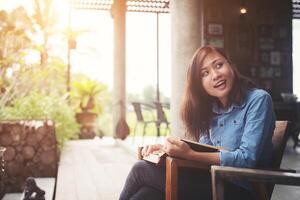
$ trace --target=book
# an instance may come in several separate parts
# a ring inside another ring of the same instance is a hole
[[[224,149],[224,148],[200,143],[185,139],[182,139],[180,140],[188,144],[192,150],[199,152],[218,152],[222,149]],[[158,150],[153,152],[147,156],[144,156],[142,159],[155,164],[158,165],[164,165],[167,155],[167,153],[162,150]]]
[[[182,139],[180,140],[188,144],[192,150],[199,152],[218,152],[222,149],[225,150],[224,148],[220,147],[218,147],[210,145],[204,144],[189,140],[185,139]]]
[[[167,156],[167,153],[162,150],[157,150],[159,151],[155,151],[148,155],[149,156],[144,156],[143,159],[144,160],[154,163],[158,165],[163,165],[165,164],[165,160]]]

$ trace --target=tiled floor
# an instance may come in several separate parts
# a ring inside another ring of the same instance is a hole
[[[103,138],[105,139],[83,140],[76,140],[67,142],[64,147],[61,154],[57,180],[55,200],[114,200],[118,199],[121,190],[123,186],[128,173],[135,160],[133,156],[127,153],[123,149],[116,145],[114,138]]]

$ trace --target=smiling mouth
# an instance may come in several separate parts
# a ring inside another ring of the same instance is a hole
[[[223,80],[221,81],[220,81],[215,85],[212,87],[217,88],[221,88],[225,87],[226,82],[227,81]]]

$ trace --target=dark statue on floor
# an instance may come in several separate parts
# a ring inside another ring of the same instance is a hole
[[[25,182],[24,186],[24,190],[23,192],[24,196],[23,200],[45,200],[45,191],[39,188],[36,183],[33,177],[28,177]]]

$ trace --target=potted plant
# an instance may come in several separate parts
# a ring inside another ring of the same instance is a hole
[[[98,82],[93,80],[87,79],[81,81],[77,81],[73,83],[73,89],[72,93],[73,99],[75,99],[77,110],[76,116],[76,120],[81,126],[80,138],[92,138],[95,136],[94,125],[98,115],[102,113],[102,107],[100,103],[99,102],[99,96],[101,92],[105,90],[105,86]]]

